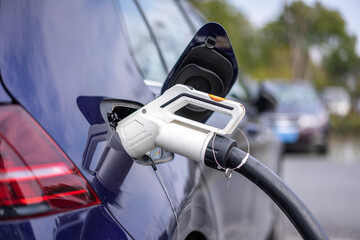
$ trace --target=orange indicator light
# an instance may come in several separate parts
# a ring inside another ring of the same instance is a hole
[[[222,100],[227,100],[227,99],[220,97],[210,94],[208,94],[211,99],[217,102],[224,101]]]

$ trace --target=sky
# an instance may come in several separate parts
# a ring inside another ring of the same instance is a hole
[[[284,4],[293,1],[291,0],[229,0],[244,13],[252,24],[258,27],[261,27],[268,22],[273,20],[277,18],[282,10]],[[343,17],[346,22],[348,33],[357,36],[357,42],[356,49],[359,56],[360,54],[360,0],[318,0],[320,2],[325,6],[330,9],[339,11]],[[312,5],[317,1],[315,0],[304,0],[308,5]]]

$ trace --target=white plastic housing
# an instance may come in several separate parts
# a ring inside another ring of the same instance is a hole
[[[206,148],[215,131],[219,134],[231,134],[245,114],[245,109],[243,105],[237,102],[220,98],[195,90],[183,85],[178,84],[169,89],[156,99],[119,122],[116,130],[119,135],[124,148],[131,157],[135,158],[139,158],[155,147],[160,147],[172,152],[176,153],[197,161],[203,161]],[[175,112],[188,104],[190,104],[231,116],[231,118],[225,127],[221,129],[188,119],[175,114]]]

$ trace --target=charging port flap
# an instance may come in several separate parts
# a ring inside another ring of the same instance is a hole
[[[238,67],[235,55],[228,36],[225,30],[220,24],[211,22],[206,24],[197,32],[192,40],[188,45],[179,59],[170,72],[162,88],[162,94],[176,84],[181,84],[193,87],[194,89],[221,97],[225,97],[230,90],[236,80],[238,72]],[[186,118],[201,122],[203,122],[210,116],[212,112],[205,109],[199,109],[195,110],[192,108],[184,108],[180,114]]]

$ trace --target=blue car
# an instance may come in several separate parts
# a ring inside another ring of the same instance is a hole
[[[284,145],[286,151],[305,151],[314,150],[324,154],[328,151],[328,143],[330,124],[328,113],[312,85],[306,80],[291,82],[293,83],[278,81],[268,82],[264,83],[270,85],[276,93],[277,105],[275,111],[267,113],[268,120],[278,138]]]
[[[148,158],[132,160],[119,146],[111,125],[149,102],[173,85],[179,83],[190,85],[200,90],[222,96],[226,95],[236,80],[237,64],[225,31],[218,24],[210,23],[203,27],[204,21],[188,3],[183,1],[108,0],[54,1],[42,1],[0,0],[0,214],[0,239],[266,239],[271,232],[275,217],[274,205],[268,197],[241,176],[233,176],[227,190],[224,174],[186,158],[158,148],[148,153]],[[245,118],[239,127],[248,135],[251,146],[251,154],[262,160],[272,169],[277,170],[280,151],[279,144],[266,126],[261,125],[257,119],[261,117],[255,114]],[[222,117],[207,111],[189,107],[180,114],[196,120],[221,125],[223,121]],[[239,138],[240,147],[245,142],[236,131],[233,138]]]

